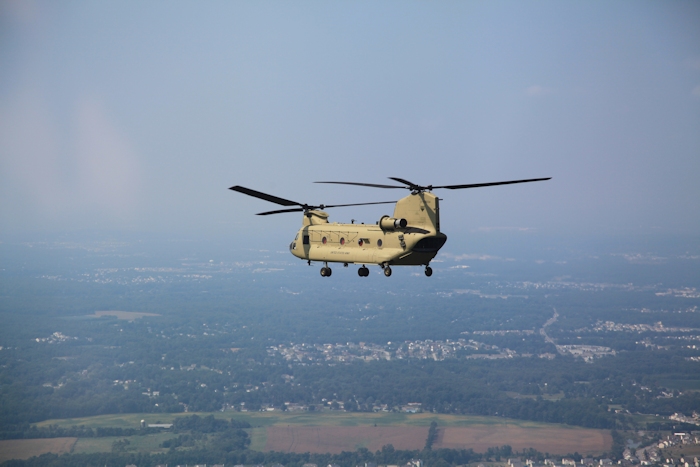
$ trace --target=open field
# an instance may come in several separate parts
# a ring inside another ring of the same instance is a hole
[[[309,452],[314,453],[340,453],[344,451],[353,451],[359,448],[366,448],[371,451],[380,450],[385,444],[392,444],[396,449],[409,450],[419,450],[424,447],[428,432],[428,427],[394,426],[352,426],[344,427],[312,426],[306,427],[291,426],[287,427],[268,427],[264,451],[294,452],[299,453]]]
[[[201,417],[212,415],[217,418],[228,420],[232,418],[248,422],[254,427],[285,426],[289,425],[306,426],[375,426],[411,426],[428,427],[433,420],[440,428],[449,427],[492,426],[515,426],[525,428],[562,428],[580,429],[561,425],[496,417],[423,413],[414,414],[381,412],[377,413],[352,413],[337,411],[311,412],[275,412],[227,412],[195,413]],[[192,413],[158,413],[116,414],[77,418],[48,420],[35,424],[39,426],[55,425],[66,427],[83,425],[91,428],[106,427],[139,428],[141,419],[151,423],[172,423],[176,418],[190,416],[196,414]]]
[[[558,426],[530,428],[508,425],[477,425],[469,427],[449,427],[438,429],[438,437],[433,446],[437,448],[466,449],[472,449],[477,452],[484,452],[490,447],[509,445],[515,450],[521,450],[527,448],[534,448],[542,452],[548,452],[552,454],[564,454],[578,452],[585,455],[598,455],[610,449],[612,445],[612,438],[609,431]]]
[[[0,441],[0,463],[12,459],[27,459],[31,457],[51,452],[52,453],[61,454],[70,452],[78,438],[65,438],[35,439],[5,440]]]
[[[127,320],[132,321],[132,320],[144,317],[152,317],[161,316],[160,314],[152,313],[139,312],[117,311],[96,311],[93,315],[89,315],[90,317],[94,317],[113,316],[121,320]]]
[[[177,436],[171,432],[165,432],[142,436],[114,437],[88,438],[79,438],[73,448],[73,453],[86,453],[109,452],[112,450],[112,444],[116,441],[126,439],[130,442],[127,448],[128,452],[145,452],[150,453],[165,452],[166,449],[160,448],[160,444],[164,441]]]
[[[583,454],[598,454],[610,449],[612,440],[608,431],[493,417],[445,415],[428,413],[415,414],[397,413],[352,413],[330,411],[326,412],[231,412],[197,413],[201,416],[213,415],[217,418],[242,420],[250,423],[251,449],[261,451],[271,450],[289,452],[331,452],[352,451],[361,446],[374,451],[389,443],[398,449],[420,449],[425,445],[428,427],[432,421],[437,422],[439,429],[435,447],[472,449],[481,453],[488,448],[507,444],[518,450],[531,447],[554,454],[564,454],[576,452]],[[191,413],[175,414],[121,414],[71,419],[51,420],[39,423],[40,426],[54,424],[61,426],[84,425],[88,427],[110,427],[137,428],[143,418],[148,423],[170,423],[178,417],[194,415]],[[158,451],[158,444],[174,434],[166,432],[152,437],[130,437],[132,450]],[[74,452],[92,452],[109,451],[112,441],[81,440],[74,447]]]

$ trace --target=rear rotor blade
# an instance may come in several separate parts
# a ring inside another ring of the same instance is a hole
[[[440,186],[432,186],[433,189],[441,188],[452,189],[461,189],[481,187],[491,186],[512,184],[532,182],[551,180],[551,176],[547,178],[529,179],[523,180],[519,180],[496,182],[473,184],[454,185]]]
[[[321,209],[328,208],[340,207],[353,206],[371,205],[386,204],[394,204],[398,201],[388,201],[384,202],[380,202],[358,203],[349,204],[333,205],[325,205],[321,206],[320,205]]]
[[[284,206],[303,206],[303,204],[271,195],[247,188],[240,186],[233,186],[228,189],[235,191],[254,197]]]
[[[419,185],[417,185],[404,179],[393,177],[388,177],[388,178],[404,184],[409,186],[407,188],[415,187],[419,187]]]
[[[325,181],[318,181],[313,183],[334,184],[350,185],[371,187],[397,189],[396,188],[402,189],[409,188],[404,186],[395,186],[376,184],[349,182]]]

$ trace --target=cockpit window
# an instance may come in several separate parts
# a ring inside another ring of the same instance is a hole
[[[309,235],[304,235],[303,238],[303,243],[304,245],[308,245],[310,244]]]

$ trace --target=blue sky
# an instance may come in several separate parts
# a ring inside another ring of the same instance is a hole
[[[445,231],[512,229],[566,235],[700,232],[700,1],[543,1],[163,2],[40,2],[8,0],[0,3],[0,234],[81,230],[185,233],[193,236],[259,234],[276,228],[288,238],[300,224],[299,215],[252,217],[275,206],[226,190],[234,183],[306,203],[351,203],[396,199],[396,191],[312,184],[319,179],[385,183],[391,175],[423,184],[457,184],[552,176],[552,181],[525,185],[442,192],[442,224]],[[389,207],[333,209],[330,220],[375,222]]]

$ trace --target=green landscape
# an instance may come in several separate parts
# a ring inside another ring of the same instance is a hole
[[[444,263],[439,282],[399,276],[388,295],[385,284],[365,286],[360,299],[354,281],[327,291],[327,301],[317,302],[304,277],[254,276],[249,273],[257,264],[203,261],[193,256],[185,263],[153,250],[144,256],[129,245],[117,245],[107,257],[118,263],[127,251],[140,265],[106,270],[88,247],[80,254],[59,245],[3,246],[8,267],[2,273],[2,319],[0,432],[3,442],[69,440],[53,450],[70,459],[123,459],[137,455],[141,464],[192,462],[205,451],[210,463],[226,459],[239,463],[244,452],[258,463],[269,462],[275,452],[289,456],[283,465],[308,462],[308,456],[355,454],[337,463],[349,465],[363,457],[393,463],[416,456],[444,460],[458,454],[462,460],[485,462],[507,452],[527,457],[562,455],[622,458],[626,442],[650,444],[680,430],[695,432],[694,412],[700,407],[695,342],[700,342],[700,315],[687,260],[679,259],[671,265],[639,265],[614,256],[543,265],[525,281],[518,263],[481,266],[481,276]],[[630,277],[624,284],[594,277],[601,271],[620,270]],[[287,267],[283,258],[271,260],[269,266]],[[66,274],[65,261],[79,266]],[[45,455],[30,462],[51,462]],[[567,280],[552,279],[568,271]],[[26,315],[41,317],[27,324]],[[256,253],[234,252],[236,258]],[[173,423],[173,428],[147,426]]]

